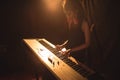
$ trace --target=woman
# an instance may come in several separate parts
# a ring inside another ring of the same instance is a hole
[[[74,57],[77,61],[84,62],[85,62],[85,53],[87,48],[89,47],[90,43],[90,31],[88,23],[83,11],[83,9],[79,2],[80,1],[74,0],[65,0],[64,3],[63,8],[67,19],[68,27],[68,42],[66,46],[66,43],[61,45],[56,45],[56,48],[59,50],[63,48],[64,47],[65,47],[69,50],[67,50],[61,53],[65,55],[66,54],[70,53],[70,55]]]

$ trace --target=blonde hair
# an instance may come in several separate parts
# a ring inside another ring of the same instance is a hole
[[[84,13],[82,6],[79,1],[80,0],[63,0],[63,9],[65,14],[69,16],[69,14],[71,14],[72,12],[73,16],[73,17],[77,17],[78,19],[82,19],[84,16],[85,18]]]

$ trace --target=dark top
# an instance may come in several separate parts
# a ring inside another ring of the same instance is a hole
[[[79,24],[72,24],[72,26],[70,30],[69,28],[68,35],[68,40],[69,40],[68,44],[69,44],[68,48],[72,48],[76,46],[78,46],[83,43],[84,43],[84,34],[82,30],[81,29],[81,25]]]
[[[80,45],[84,43],[85,39],[84,38],[84,32],[83,32],[81,27],[82,23],[82,21],[77,24],[72,24],[72,25],[68,32],[68,40],[69,40],[66,48],[69,49],[70,47],[70,49]],[[77,60],[83,62],[84,62],[85,56],[85,50],[78,50],[80,51],[72,52],[71,55],[72,56]]]

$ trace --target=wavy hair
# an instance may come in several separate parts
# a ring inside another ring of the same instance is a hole
[[[76,17],[81,20],[81,19],[85,18],[84,10],[83,10],[82,6],[79,1],[80,0],[66,0],[64,7],[64,10],[65,14],[69,16],[71,11],[74,15],[72,16],[75,17]]]

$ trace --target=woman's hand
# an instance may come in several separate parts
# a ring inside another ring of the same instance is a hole
[[[56,49],[59,51],[61,51],[63,48],[63,46],[61,45],[56,45]]]
[[[60,51],[65,47],[68,42],[68,40],[66,40],[63,44],[59,45],[60,44],[56,45],[56,49],[59,51]]]
[[[61,52],[61,54],[69,56],[71,51],[71,49],[67,49],[67,50]]]

